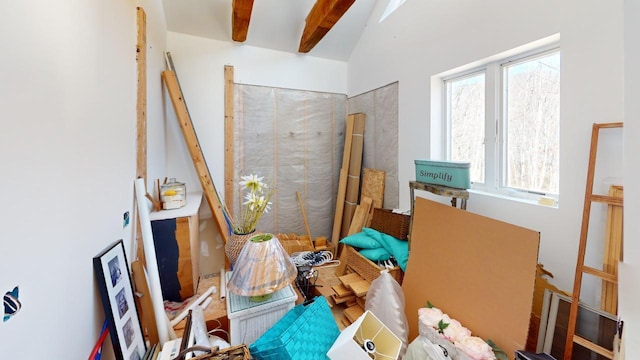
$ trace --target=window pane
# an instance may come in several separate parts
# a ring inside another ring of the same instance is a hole
[[[512,65],[504,66],[506,137],[505,141],[506,151],[506,166],[503,180],[505,186],[525,190],[553,194],[559,194],[559,121],[560,79],[560,53],[555,53],[531,60]]]
[[[450,136],[451,152],[450,159],[456,161],[471,162],[470,175],[471,182],[484,183],[485,154],[484,143],[484,137],[485,127],[484,123],[485,113],[485,74],[481,73],[469,77],[456,79],[447,81],[447,89],[448,93],[447,100],[448,117],[451,128]]]

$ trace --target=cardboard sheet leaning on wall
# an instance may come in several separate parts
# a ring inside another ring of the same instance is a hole
[[[402,286],[406,301],[406,313],[410,330],[409,340],[418,335],[418,308],[425,307],[428,301],[459,321],[484,340],[491,339],[512,358],[515,351],[525,348],[532,305],[539,243],[538,232],[482,216],[418,197],[415,203],[411,252]]]

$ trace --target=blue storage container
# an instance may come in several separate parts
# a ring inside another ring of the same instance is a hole
[[[470,176],[469,174],[470,162],[443,161],[421,160],[415,160],[416,174],[416,181],[426,183],[440,185],[462,189],[468,189],[470,186]]]
[[[318,296],[311,301],[296,305],[249,347],[250,352],[254,359],[259,360],[327,360],[326,354],[340,334],[340,331],[333,316],[332,312],[323,296]]]

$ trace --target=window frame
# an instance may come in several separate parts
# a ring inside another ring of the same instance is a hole
[[[487,154],[487,140],[486,136],[487,132],[487,106],[487,68],[483,66],[481,67],[476,67],[466,71],[457,73],[453,76],[442,77],[442,87],[444,94],[442,97],[443,119],[444,120],[442,125],[444,130],[442,139],[443,149],[442,149],[445,159],[451,160],[451,147],[452,125],[448,100],[450,97],[450,90],[448,85],[451,81],[458,80],[463,80],[482,74],[484,75],[485,89],[485,137],[484,141],[485,159],[485,183],[474,183],[479,187],[484,187],[484,185],[487,181],[487,172],[486,168],[487,164],[486,158]]]
[[[505,77],[504,72],[507,67],[557,53],[561,55],[559,39],[541,46],[529,46],[526,50],[502,56],[497,56],[484,61],[474,63],[474,67],[467,67],[457,71],[448,71],[445,76],[440,77],[442,93],[440,106],[443,110],[441,114],[442,138],[442,153],[445,159],[451,160],[451,127],[449,103],[450,96],[448,83],[457,80],[462,80],[483,72],[485,76],[485,129],[484,146],[485,156],[484,183],[472,182],[471,190],[502,196],[509,198],[527,200],[538,203],[542,197],[551,198],[557,205],[560,194],[544,193],[528,190],[507,187],[505,182],[507,156],[506,139],[507,133],[506,122]]]

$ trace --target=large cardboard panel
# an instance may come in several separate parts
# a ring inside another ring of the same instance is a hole
[[[417,197],[415,201],[411,250],[402,287],[406,301],[405,311],[409,324],[411,340],[418,335],[418,308],[425,306],[428,301],[471,330],[473,335],[492,340],[512,359],[516,350],[525,348],[532,303],[539,243],[539,233],[534,231]]]

